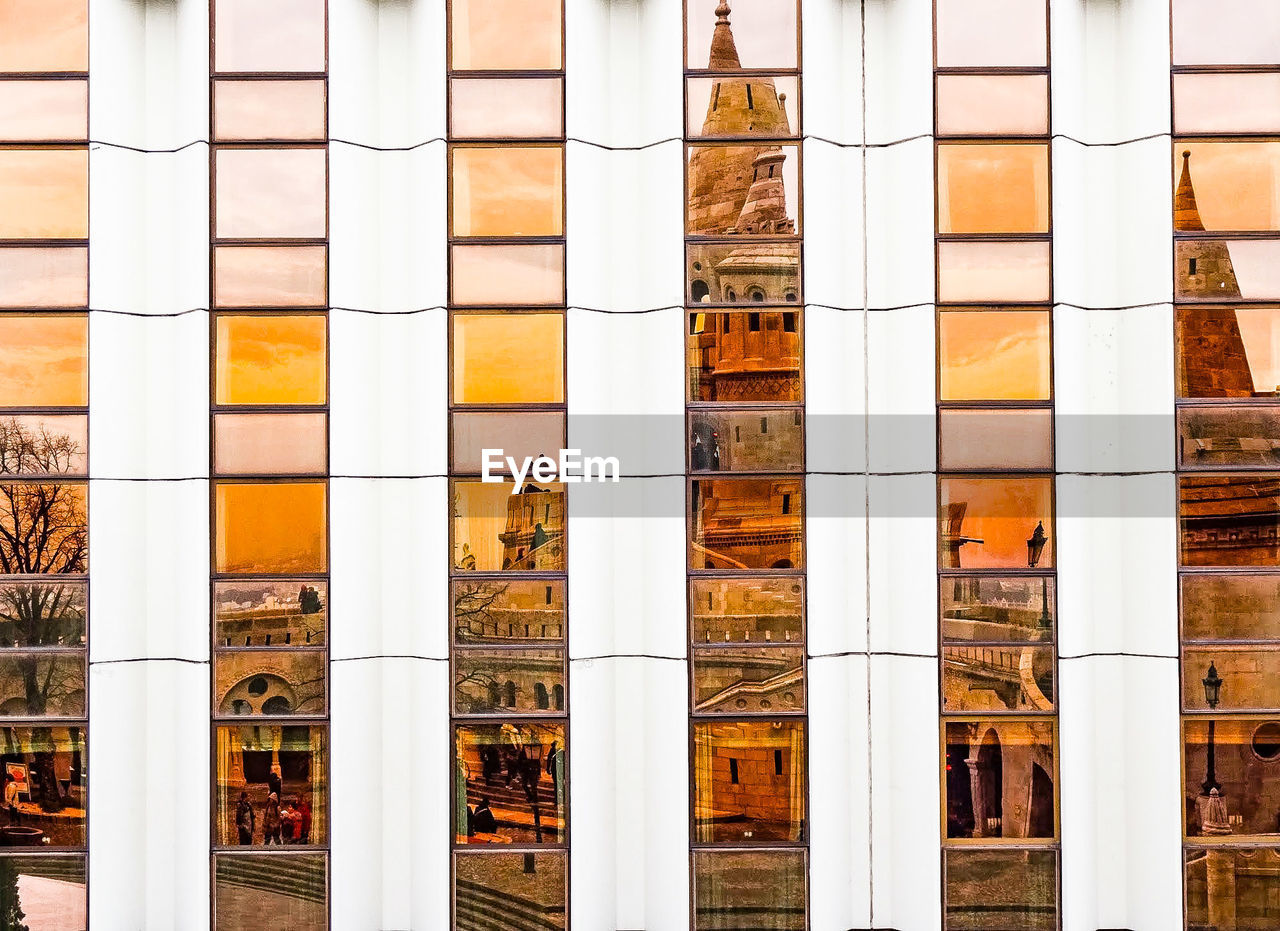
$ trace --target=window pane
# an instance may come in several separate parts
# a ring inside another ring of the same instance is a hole
[[[739,234],[764,235],[788,235],[800,232],[798,205],[799,177],[799,148],[795,145],[697,145],[688,148],[688,200],[685,231],[690,235]]]
[[[1050,396],[1050,315],[1048,311],[997,312],[993,311],[947,311],[939,315],[939,395],[943,401],[979,400],[1047,400]]]
[[[215,701],[215,715],[324,715],[326,707],[327,656],[323,650],[250,650],[246,651],[216,651],[214,655]]]
[[[451,245],[451,299],[454,304],[464,306],[490,306],[553,305],[565,303],[564,273],[565,255],[563,244],[495,244],[491,245]]]
[[[214,251],[214,301],[218,307],[272,307],[276,306],[301,307],[324,306],[327,302],[327,251],[325,246],[282,247],[278,246],[219,246]]]
[[[217,319],[217,339],[216,400],[217,404],[323,404],[326,397],[326,321],[323,315],[289,316],[264,315],[242,316],[219,315]]]
[[[279,844],[285,843],[324,844],[327,838],[328,729],[322,725],[259,724],[224,726],[216,728],[216,811],[213,843],[220,846]]]
[[[272,855],[216,854],[214,858],[214,931],[235,931],[258,924],[267,927],[292,931],[324,931],[328,926],[326,894],[326,860],[324,856],[291,854],[285,859]],[[280,882],[281,874],[287,874],[288,882]]]
[[[1280,453],[1280,409],[1265,407],[1223,407],[1215,405],[1201,408],[1180,408],[1177,415],[1179,438],[1180,468],[1191,470],[1236,467],[1270,468],[1274,466]]]
[[[453,569],[464,571],[535,570],[563,571],[565,567],[565,497],[563,484],[539,486],[527,483],[519,494],[512,494],[514,485],[506,483],[454,482],[453,487]]]
[[[87,247],[0,247],[0,307],[22,308],[86,307],[88,299],[87,274]]]
[[[1053,516],[1053,480],[1048,477],[995,478],[944,478],[940,480],[940,551],[942,568],[1027,568],[1030,559],[1028,541],[1042,523],[1047,539],[1035,565],[1046,569],[1054,566],[1055,556]]]
[[[216,485],[216,571],[220,573],[323,573],[327,567],[327,547],[326,482],[315,482],[239,484],[223,482]]]
[[[1054,723],[1050,721],[1007,721],[992,719],[973,722],[945,722],[946,761],[945,765],[947,838],[1053,839],[1056,834],[1056,816]]]
[[[1174,131],[1178,133],[1218,134],[1280,132],[1280,73],[1228,73],[1224,74],[1173,74]]]
[[[506,853],[495,851],[454,853],[454,928],[483,927],[494,918],[495,907],[500,903],[503,914],[519,927],[536,927],[542,929],[563,929],[566,925],[567,853],[552,851]]]
[[[534,642],[563,641],[566,635],[565,620],[565,582],[556,580],[518,581],[511,580],[458,579],[452,582],[454,641],[459,644],[529,644]]]
[[[696,850],[693,855],[694,928],[698,931],[734,931],[749,923],[750,928],[774,931],[803,931],[808,927],[806,915],[806,865],[804,852],[783,850],[740,852]]]
[[[941,74],[937,76],[937,130],[939,135],[1040,135],[1048,133],[1048,76],[1037,75]]]
[[[1179,391],[1181,397],[1240,398],[1276,395],[1280,390],[1280,308],[1220,307],[1179,307],[1176,312]]]
[[[1049,228],[1049,148],[1041,144],[951,144],[937,146],[938,198],[938,233],[1025,233],[1046,232]]]
[[[715,647],[705,647],[693,650],[693,713],[698,714],[737,714],[803,712],[805,708],[804,650],[799,647],[768,646],[746,647],[720,645]]]
[[[88,236],[88,151],[82,149],[0,149],[0,239],[82,239]]]
[[[1173,0],[1173,61],[1175,65],[1216,64],[1272,64],[1280,62],[1280,7],[1268,0]]]
[[[1280,566],[1280,478],[1269,475],[1203,475],[1180,478],[1180,513],[1181,563],[1186,566]]]
[[[566,444],[566,415],[561,412],[542,413],[523,411],[516,413],[456,413],[452,415],[453,435],[452,471],[456,474],[480,473],[483,467],[482,452],[486,449],[498,449],[518,462],[545,454],[554,456]]]
[[[803,567],[803,498],[804,482],[802,478],[734,479],[697,480],[691,483],[691,510],[693,525],[690,531],[689,567],[697,569],[786,569]]]
[[[938,67],[965,67],[988,66],[1013,67],[1044,67],[1047,63],[1047,4],[1042,0],[936,0],[936,62]]]
[[[0,884],[15,897],[7,900],[9,908],[22,917],[23,926],[32,931],[78,931],[87,927],[86,858],[84,854],[54,856],[40,855],[0,857]]]
[[[484,650],[471,648],[457,651],[454,655],[454,686],[453,705],[455,714],[562,714],[566,712],[564,697],[565,675],[564,669],[565,659],[563,650]]]
[[[751,312],[690,313],[687,344],[691,399],[698,401],[801,401],[803,388],[800,368],[802,323],[799,312],[763,311],[759,313],[760,325],[752,330]]]
[[[721,17],[716,13],[721,0],[686,0],[687,41],[687,67],[694,69],[735,70],[742,68],[793,68],[797,66],[797,44],[798,32],[795,0],[734,0],[731,13]]]
[[[687,122],[686,135],[690,137],[741,136],[787,137],[798,135],[799,79],[793,76],[757,76],[694,78],[687,79]]]
[[[564,724],[553,723],[510,722],[463,726],[455,728],[454,819],[456,844],[518,843],[522,844],[565,843],[567,752]]]
[[[1280,240],[1239,240],[1233,241],[1198,239],[1175,241],[1175,300],[1186,301],[1274,300],[1280,297]]]
[[[801,842],[805,839],[806,771],[805,726],[801,719],[694,722],[694,843],[743,844],[784,841]]]
[[[216,154],[216,235],[221,238],[323,238],[327,231],[327,154],[325,148],[309,149],[221,149]]]
[[[1015,410],[940,410],[938,415],[940,469],[950,471],[997,468],[1011,470],[1053,468],[1053,412],[1047,408]]]
[[[0,485],[0,574],[44,574],[85,572],[88,568],[87,485],[82,482],[45,483],[8,481]]]
[[[257,647],[278,645],[317,646],[326,642],[327,583],[315,581],[268,581],[238,580],[216,583],[214,587],[214,638],[217,646],[236,647]]]
[[[4,651],[0,653],[0,716],[11,717],[47,716],[56,717],[85,717],[87,713],[85,698],[85,657],[83,653],[18,652]]]
[[[945,851],[945,911],[944,928],[948,931],[994,931],[1015,927],[1021,931],[1054,931],[1058,928],[1056,851],[1050,850],[971,850],[949,849]]]
[[[938,257],[938,300],[942,302],[1047,302],[1050,297],[1051,244],[1047,242],[940,242],[937,247]]]
[[[0,141],[63,141],[86,140],[88,127],[88,82],[67,80],[33,80],[29,81],[0,81]]]
[[[557,145],[534,147],[528,146],[454,147],[451,152],[452,235],[460,237],[475,236],[558,236],[563,234],[563,147]]]
[[[215,0],[215,72],[320,72],[326,70],[326,0],[274,0],[270,4],[257,0]]]
[[[453,78],[450,82],[450,135],[456,138],[544,138],[563,136],[563,80],[559,78],[483,78],[473,79]]]
[[[85,642],[85,624],[87,600],[87,582],[39,581],[0,581],[0,647],[30,647],[83,646]]]
[[[324,473],[327,465],[327,442],[326,415],[322,413],[303,414],[219,414],[214,416],[215,471],[224,474],[273,474]]]
[[[979,576],[944,576],[939,580],[943,638],[947,641],[1041,641],[1053,638],[1056,582],[1053,577],[1002,576],[983,575]]]
[[[1249,928],[1266,928],[1280,925],[1280,849],[1272,847],[1246,848],[1226,847],[1188,848],[1185,853],[1186,922],[1189,929],[1222,927]]]
[[[214,82],[214,136],[221,140],[323,140],[326,133],[326,95],[324,81],[238,80],[220,80]]]
[[[0,406],[27,407],[54,406],[85,406],[88,402],[88,318],[81,314],[62,315],[0,315]],[[39,436],[13,436],[13,442],[21,441],[20,450],[29,450],[31,455],[43,458],[64,451],[59,445]],[[0,460],[8,459],[7,450],[0,447]],[[45,470],[62,471],[66,468],[47,468]]]
[[[1273,800],[1280,789],[1275,763],[1280,762],[1280,721],[1273,718],[1232,716],[1214,718],[1213,752],[1214,772],[1209,774],[1209,717],[1184,717],[1184,796],[1185,828],[1187,837],[1235,835],[1278,835],[1280,830]],[[1210,793],[1216,788],[1220,798],[1211,801]]]
[[[88,0],[6,0],[0,7],[0,72],[83,72],[88,70]]]
[[[1210,710],[1203,681],[1212,666],[1222,680],[1216,708],[1220,711],[1265,710],[1280,706],[1280,646],[1261,647],[1225,644],[1216,644],[1211,647],[1192,648],[1184,646],[1182,659],[1183,709],[1189,711]]]
[[[799,243],[773,242],[746,243],[737,242],[730,244],[702,243],[686,245],[688,292],[686,300],[692,304],[766,303],[771,304],[798,303],[801,290],[801,252]]]
[[[450,0],[451,67],[455,70],[555,70],[562,67],[562,0]]]
[[[564,319],[562,314],[499,314],[453,314],[453,400],[455,404],[526,404],[563,402],[564,398]]]
[[[1053,648],[1021,644],[962,646],[944,648],[943,653],[942,678],[942,712],[980,712],[1051,713],[1055,706],[1055,653]]]
[[[804,448],[803,411],[796,409],[723,412],[697,410],[690,413],[689,463],[692,471],[799,471],[803,468]]]
[[[1182,635],[1184,640],[1230,640],[1237,639],[1280,640],[1280,576],[1264,575],[1188,575],[1180,577],[1182,613]]]
[[[18,791],[18,821],[0,829],[5,845],[24,846],[83,847],[85,843],[85,812],[86,790],[85,758],[87,735],[85,727],[47,726],[7,726],[0,729],[5,771],[14,776]]]
[[[693,643],[781,643],[802,642],[803,636],[804,588],[801,578],[729,579],[693,579],[690,584],[690,599]]]
[[[1280,142],[1193,142],[1178,140],[1175,145],[1174,175],[1180,179],[1175,200],[1175,230],[1221,230],[1263,231],[1280,229],[1280,202],[1275,195],[1280,183]]]

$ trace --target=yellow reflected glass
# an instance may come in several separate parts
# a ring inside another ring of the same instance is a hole
[[[562,0],[451,0],[449,7],[449,28],[451,39],[451,67],[455,70],[555,70],[562,67]]]
[[[3,0],[0,4],[0,73],[27,72],[83,72],[88,70],[88,14],[89,0]]]
[[[451,153],[452,235],[457,236],[560,236],[563,231],[563,150],[561,146],[493,146],[489,147],[455,147]]]
[[[88,150],[78,149],[0,149],[0,239],[82,239],[88,236]]]
[[[88,321],[86,315],[0,315],[0,406],[14,407],[83,406],[88,404]]]
[[[1049,230],[1049,147],[1043,144],[949,144],[937,146],[938,195],[938,233],[1041,233]]]
[[[224,483],[216,484],[216,571],[222,573],[322,573],[327,569],[327,484],[318,482]]]
[[[564,400],[564,320],[561,314],[509,314],[460,314],[453,317],[453,401],[458,404],[519,404],[556,403]]]
[[[1050,314],[1046,311],[948,311],[939,315],[939,394],[941,400],[1044,400],[1050,397]]]
[[[273,315],[233,316],[221,315],[217,318],[216,379],[216,404],[323,404],[326,398],[326,319],[320,315],[277,316]]]

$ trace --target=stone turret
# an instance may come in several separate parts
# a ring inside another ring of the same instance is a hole
[[[1180,299],[1214,298],[1219,299],[1239,298],[1241,294],[1226,241],[1220,240],[1185,240],[1178,243],[1176,251],[1176,296]],[[1176,231],[1196,232],[1205,230],[1196,200],[1190,169],[1190,151],[1184,151],[1182,169],[1174,200],[1174,226]]]
[[[753,179],[734,231],[741,234],[790,234],[795,232],[794,222],[786,216],[786,202],[783,178],[783,165],[786,155],[780,147],[773,146],[760,149],[753,163]]]

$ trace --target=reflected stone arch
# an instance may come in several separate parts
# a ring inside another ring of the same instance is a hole
[[[279,675],[263,672],[244,677],[227,691],[220,703],[220,712],[231,714],[246,714],[261,713],[276,714],[289,713],[298,703],[293,685]]]

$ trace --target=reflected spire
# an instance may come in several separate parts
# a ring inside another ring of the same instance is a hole
[[[722,0],[715,10],[717,18],[712,40],[708,67],[712,70],[741,70],[741,65],[729,19],[731,11],[728,1]]]
[[[1179,182],[1175,193],[1174,214],[1175,229],[1182,231],[1201,231],[1205,230],[1199,211],[1191,178],[1189,163],[1191,152],[1185,149],[1182,153],[1183,162]]]

